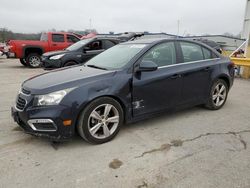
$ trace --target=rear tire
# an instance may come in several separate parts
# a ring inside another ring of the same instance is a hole
[[[24,58],[21,58],[19,59],[21,64],[26,67],[27,66],[28,66]]]
[[[33,68],[37,68],[41,66],[41,58],[39,54],[36,53],[32,53],[28,55],[26,59],[26,62],[29,67]]]
[[[94,144],[101,144],[107,142],[111,140],[116,136],[119,131],[124,119],[123,111],[121,105],[115,100],[109,97],[104,97],[96,99],[92,102],[82,111],[78,120],[77,127],[78,132],[83,139],[84,139],[88,142]]]
[[[64,66],[65,67],[76,65],[77,63],[73,61],[69,61],[65,63]]]
[[[205,106],[207,108],[211,110],[217,110],[221,108],[225,103],[226,102],[229,89],[228,85],[227,84],[224,80],[220,79],[219,79],[215,81],[212,86],[211,89],[208,102],[207,103]]]

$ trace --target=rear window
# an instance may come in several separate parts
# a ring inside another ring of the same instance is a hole
[[[40,39],[40,41],[48,41],[48,37],[47,33],[42,33]]]
[[[52,34],[52,41],[55,42],[64,42],[64,35],[62,34]]]

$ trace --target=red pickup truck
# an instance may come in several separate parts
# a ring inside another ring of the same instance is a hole
[[[41,63],[41,55],[46,52],[65,49],[66,48],[72,44],[79,41],[81,39],[77,35],[72,33],[58,32],[49,32],[47,33],[42,33],[40,40],[41,41],[23,40],[10,40],[8,43],[9,50],[8,55],[11,58],[18,58],[20,59],[20,63],[24,65],[24,66],[28,66],[34,68],[39,67]]]

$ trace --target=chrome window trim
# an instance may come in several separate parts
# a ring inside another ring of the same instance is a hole
[[[208,61],[222,59],[220,58],[211,58],[213,59],[208,59],[196,61],[192,61],[183,63],[178,63],[170,65],[169,65],[158,67],[158,69],[170,67],[182,65],[192,64],[200,62]]]
[[[53,120],[49,119],[31,119],[27,121],[28,125],[35,131],[46,132],[53,132],[57,131],[57,127]],[[37,129],[34,125],[34,123],[41,123],[39,124],[47,123],[51,123],[54,127],[56,129],[50,130],[45,130],[47,129],[40,130],[42,129]]]

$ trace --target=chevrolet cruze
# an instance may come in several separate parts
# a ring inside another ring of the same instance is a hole
[[[90,60],[84,65],[61,69],[40,75],[29,79],[24,82],[17,97],[15,105],[12,109],[12,115],[14,119],[27,133],[38,136],[44,136],[56,140],[66,139],[71,138],[77,131],[82,138],[91,143],[98,144],[106,142],[114,138],[123,124],[144,119],[165,111],[198,105],[203,105],[209,109],[214,110],[220,109],[226,102],[229,90],[233,84],[234,74],[234,64],[227,58],[222,56],[215,50],[204,44],[193,41],[178,39],[145,39],[120,44],[111,48]]]

